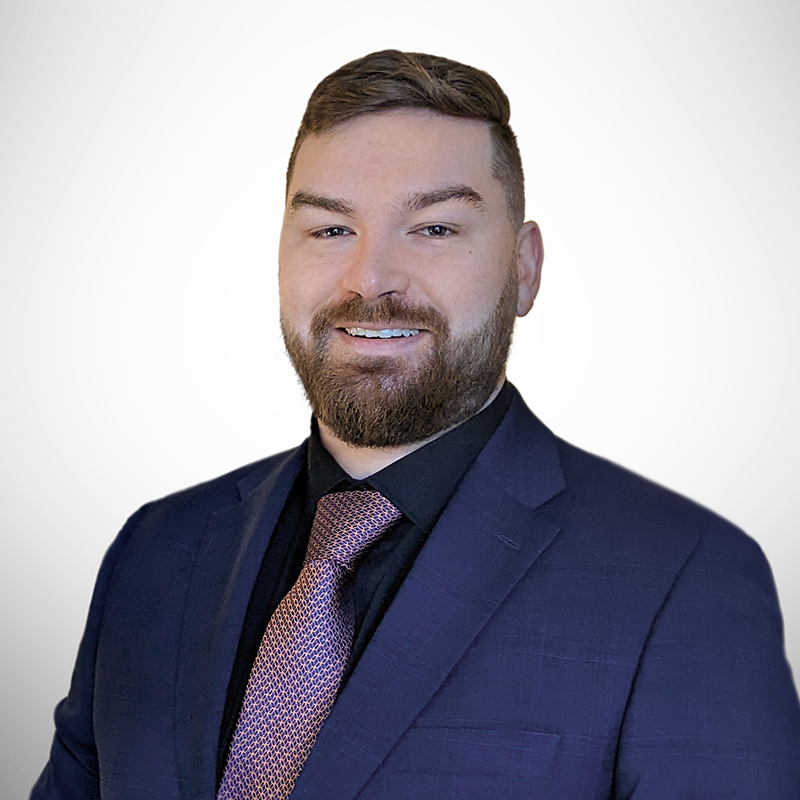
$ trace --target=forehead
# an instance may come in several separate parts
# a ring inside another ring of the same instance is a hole
[[[365,114],[303,141],[298,151],[289,189],[290,198],[297,191],[311,190],[339,196],[357,196],[369,189],[403,192],[428,190],[437,186],[461,184],[502,194],[502,190],[492,171],[493,153],[491,136],[488,124],[482,121],[449,117],[431,111],[402,109],[394,111]]]

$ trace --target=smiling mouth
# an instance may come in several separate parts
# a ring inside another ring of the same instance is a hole
[[[343,329],[352,337],[373,339],[376,338],[384,339],[399,338],[408,338],[419,334],[419,329],[400,328],[375,330],[356,327],[348,327]]]

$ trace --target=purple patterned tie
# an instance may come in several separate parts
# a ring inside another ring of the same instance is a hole
[[[325,495],[318,503],[303,568],[297,580],[270,618],[252,669],[217,800],[281,800],[288,797],[320,729],[333,704],[352,645],[353,631],[352,605],[343,598],[342,580],[364,549],[391,526],[402,513],[377,491],[353,491]]]

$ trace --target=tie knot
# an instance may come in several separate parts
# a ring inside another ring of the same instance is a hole
[[[348,491],[325,495],[318,502],[305,561],[317,559],[332,560],[348,570],[367,546],[382,534],[402,515],[393,504],[377,491]]]

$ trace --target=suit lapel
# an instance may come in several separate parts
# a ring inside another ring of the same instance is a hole
[[[182,797],[188,800],[208,800],[214,796],[219,733],[230,676],[236,653],[244,617],[263,556],[290,489],[305,458],[303,446],[288,454],[266,477],[260,473],[239,483],[241,502],[211,515],[197,555],[188,594],[176,685],[175,723],[178,766]]]
[[[553,436],[530,413],[517,395],[508,415],[466,476],[433,531],[326,721],[292,794],[293,799],[326,796],[346,800],[356,795],[439,688],[499,606],[560,529],[542,505],[564,487]]]

